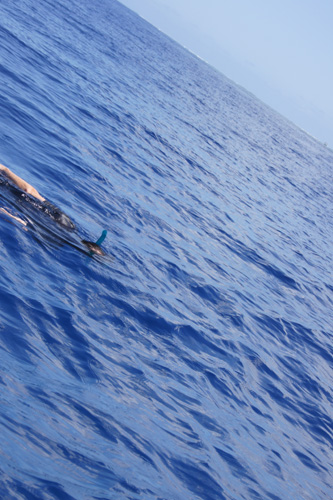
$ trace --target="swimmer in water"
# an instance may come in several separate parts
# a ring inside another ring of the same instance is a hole
[[[75,231],[75,225],[68,216],[57,207],[48,201],[32,186],[14,173],[7,167],[0,164],[0,173],[4,175],[18,188],[40,202],[39,208],[45,213],[46,213],[60,225],[70,231]],[[105,239],[106,231],[103,232],[104,237],[99,239],[97,243],[90,242],[86,240],[82,240],[82,243],[93,253],[100,255],[105,255],[104,251],[100,248],[99,244]],[[27,223],[22,219],[13,215],[4,208],[0,208],[0,211],[4,213],[19,222],[26,227]]]

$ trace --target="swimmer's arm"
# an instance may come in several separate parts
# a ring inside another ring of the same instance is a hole
[[[8,168],[3,165],[0,164],[0,170],[18,187],[23,191],[40,200],[41,201],[45,201],[45,198],[42,197],[34,187],[29,184],[21,178],[15,174]]]
[[[27,225],[27,222],[26,222],[18,217],[17,217],[13,215],[5,209],[4,208],[0,208],[0,212],[6,213],[5,214],[19,222],[25,226]]]

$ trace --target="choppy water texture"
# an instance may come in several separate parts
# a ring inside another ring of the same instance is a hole
[[[332,400],[332,151],[317,142],[115,1],[59,0],[2,0],[0,4],[0,111],[1,162],[9,166],[74,219],[79,231],[70,236],[50,219],[2,188],[0,203],[32,223],[27,229],[1,216],[1,309],[0,322],[1,404],[0,495],[2,499],[91,499],[172,500],[329,499],[331,494]],[[107,257],[90,257],[80,243],[81,238],[96,241],[104,228],[109,234],[103,245]]]

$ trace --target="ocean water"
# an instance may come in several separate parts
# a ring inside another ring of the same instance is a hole
[[[68,214],[77,225],[77,231],[69,234],[31,203],[0,184],[0,204],[30,224],[26,227],[2,214],[0,218],[0,309],[0,499],[129,500],[327,500],[332,492],[332,371],[333,279],[332,274],[333,152],[164,35],[116,1],[60,0],[1,0],[0,7],[0,160]],[[109,232],[102,246],[107,256],[90,256],[80,240],[97,240],[104,229]]]

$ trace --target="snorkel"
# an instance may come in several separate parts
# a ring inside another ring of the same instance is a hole
[[[102,256],[106,255],[104,251],[102,250],[100,246],[103,242],[105,239],[107,235],[107,231],[103,230],[101,235],[99,238],[96,242],[96,243],[85,240],[82,240],[82,243],[90,250],[89,254],[91,255],[96,254]]]

